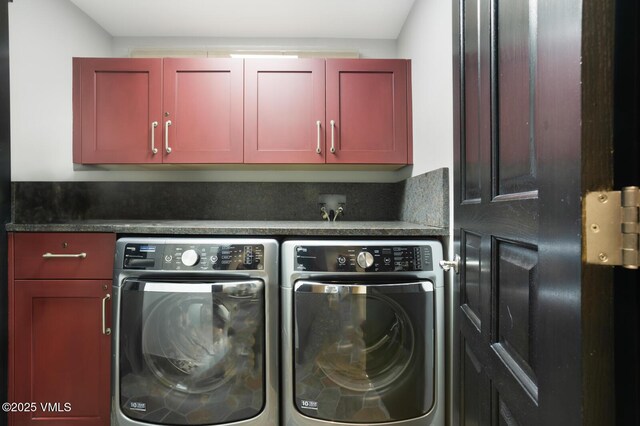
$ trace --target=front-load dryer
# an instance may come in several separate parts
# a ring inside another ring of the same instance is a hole
[[[289,426],[337,425],[379,425],[412,426],[423,425],[444,426],[445,395],[444,390],[444,296],[443,273],[438,264],[442,257],[442,245],[437,241],[330,241],[286,241],[282,247],[281,319],[282,375],[282,413],[284,423]]]
[[[182,425],[277,425],[279,420],[278,405],[278,346],[277,342],[278,318],[278,245],[275,240],[263,239],[161,238],[124,238],[117,241],[114,280],[114,341],[112,392],[112,424],[119,426]]]

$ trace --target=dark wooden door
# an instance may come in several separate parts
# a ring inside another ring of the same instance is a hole
[[[584,191],[611,186],[611,92],[612,2],[596,0],[454,0],[454,113],[455,127],[454,208],[454,252],[461,254],[461,267],[453,285],[453,356],[450,416],[454,425],[550,425],[613,424],[611,271],[582,264],[582,221],[581,198]]]
[[[325,163],[325,136],[326,132],[325,113],[325,65],[323,59],[282,59],[272,60],[246,59],[245,67],[245,163]]]
[[[327,59],[326,63],[327,145],[326,163],[337,163],[406,164],[410,162],[408,119],[410,106],[408,94],[409,89],[408,82],[409,63],[405,60],[374,60]]]
[[[157,163],[162,162],[161,146],[161,127],[162,59],[74,58],[74,162],[86,164],[111,163],[115,164],[130,163]],[[154,153],[152,146],[153,142],[158,151]]]
[[[164,163],[243,163],[243,61],[239,59],[192,59],[164,58],[163,63],[163,139],[161,149]]]

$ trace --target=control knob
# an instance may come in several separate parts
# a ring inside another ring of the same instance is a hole
[[[356,259],[358,264],[361,268],[366,269],[372,266],[374,262],[374,259],[372,254],[366,251],[362,251],[357,255],[357,259]]]
[[[200,256],[194,249],[185,250],[181,257],[181,259],[182,263],[186,266],[192,266],[196,265],[199,261],[200,260]]]

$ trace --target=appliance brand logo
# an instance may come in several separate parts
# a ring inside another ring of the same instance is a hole
[[[129,404],[129,408],[132,410],[144,412],[146,412],[146,403],[142,402],[130,402]]]
[[[318,403],[317,401],[305,400],[301,399],[300,402],[300,404],[301,408],[313,410],[318,410]]]

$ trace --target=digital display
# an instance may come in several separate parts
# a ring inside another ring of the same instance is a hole
[[[336,272],[392,272],[429,271],[433,270],[431,246],[296,246],[296,270],[301,271]]]
[[[252,244],[240,245],[175,244],[158,245],[141,244],[127,244],[125,248],[123,269],[132,269],[180,270],[189,271],[220,270],[264,270],[264,246]]]

